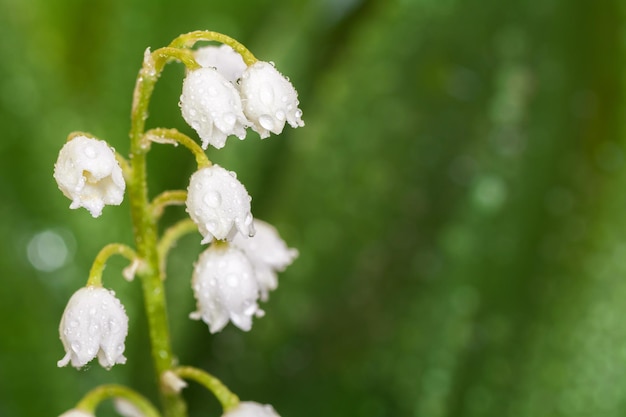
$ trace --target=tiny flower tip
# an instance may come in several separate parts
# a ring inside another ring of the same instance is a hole
[[[231,240],[237,235],[237,231],[246,234],[253,233],[252,218],[250,203],[251,199],[244,186],[228,171],[216,164],[196,171],[191,177],[186,202],[186,209],[192,220],[196,223],[203,238],[202,243],[208,243],[214,238],[221,240]]]
[[[299,102],[297,96],[297,92],[289,80],[276,70],[274,66],[268,62],[258,61],[245,70],[239,86],[245,115],[252,124],[252,129],[258,133],[262,139],[269,137],[270,133],[280,134],[287,122],[293,128],[304,126],[302,119],[302,112],[299,108]]]
[[[248,331],[252,328],[252,319],[260,309],[258,305],[259,291],[258,284],[255,278],[253,268],[248,259],[242,251],[227,244],[216,246],[211,246],[201,254],[195,265],[192,282],[192,286],[197,303],[198,310],[189,316],[194,319],[202,319],[208,326],[211,333],[220,332],[230,321],[241,330]]]
[[[128,400],[124,398],[118,397],[113,398],[113,404],[116,411],[120,416],[125,417],[147,417],[145,413],[144,413],[134,404]]]
[[[82,410],[76,409],[71,409],[60,415],[59,417],[95,417],[94,414]]]
[[[164,385],[174,392],[179,393],[185,388],[187,387],[187,383],[181,378],[172,371],[168,370],[163,373],[161,379],[163,385]]]
[[[65,196],[73,200],[69,208],[74,209],[82,207],[86,208],[94,218],[99,217],[105,205],[119,205],[123,200],[125,185],[122,171],[115,157],[113,149],[104,141],[79,135],[66,142],[60,152],[54,168],[54,176],[59,188]]]
[[[280,417],[271,405],[265,405],[255,402],[248,401],[244,401],[239,403],[239,404],[222,415],[222,417]]]
[[[223,147],[229,134],[241,138],[246,136],[245,130],[249,123],[244,115],[240,96],[235,86],[216,70],[212,68],[201,68],[188,73],[183,83],[183,89],[180,99],[181,111],[184,119],[198,134],[202,142],[202,148],[206,149],[209,144],[218,149]]]
[[[70,299],[63,314],[59,329],[60,335],[66,354],[57,364],[60,367],[70,364],[79,369],[97,357],[99,362],[104,368],[109,369],[116,364],[122,364],[127,361],[123,354],[125,347],[124,343],[128,329],[128,318],[122,305],[112,291],[99,287],[90,286],[79,289]]]

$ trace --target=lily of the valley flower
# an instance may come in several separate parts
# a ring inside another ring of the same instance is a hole
[[[192,286],[197,302],[198,310],[189,316],[193,319],[201,319],[208,324],[211,333],[215,333],[223,329],[229,321],[246,332],[251,329],[253,316],[261,316],[265,313],[259,309],[257,302],[259,295],[259,290],[252,265],[246,256],[238,249],[227,244],[214,244],[202,253],[195,265],[193,275]]]
[[[125,184],[121,168],[115,158],[114,152],[106,142],[84,136],[77,136],[65,143],[61,150],[54,171],[54,176],[62,193],[73,201],[70,206],[71,210],[81,207],[87,208],[93,217],[100,216],[105,205],[118,205],[122,202],[125,189]]]
[[[241,139],[245,138],[248,123],[242,110],[241,99],[235,86],[230,82],[214,68],[201,68],[189,72],[185,78],[180,102],[183,118],[198,134],[202,142],[202,146],[205,150],[210,144],[216,148],[222,148],[225,144],[228,135],[234,135]]]
[[[216,164],[209,167],[198,170],[191,176],[186,203],[186,209],[192,219],[198,226],[200,232],[204,238],[201,243],[209,243],[213,237],[220,240],[231,240],[238,231],[247,236],[254,234],[253,218],[251,212],[250,204],[251,198],[242,184],[237,180],[234,172],[230,172]]]
[[[242,250],[250,260],[253,265],[261,294],[261,301],[267,301],[269,291],[276,289],[278,284],[277,276],[277,272],[281,272],[294,261],[298,254],[297,249],[289,248],[273,226],[261,220],[254,219],[255,236],[249,237],[238,233],[233,239],[232,244]]]
[[[240,402],[237,406],[225,413],[222,417],[280,417],[271,405],[265,405],[255,402],[245,401],[247,402]]]
[[[259,61],[245,69],[240,84],[241,97],[244,108],[244,113],[252,124],[252,128],[263,138],[269,137],[270,133],[280,134],[286,122],[293,128],[304,126],[302,119],[302,111],[298,108],[299,104],[296,91],[290,81],[285,77],[271,64],[267,62]]]
[[[194,56],[197,63],[206,68],[214,68],[229,81],[234,84],[241,77],[246,66],[241,55],[228,45],[223,44],[219,46],[208,46],[200,48],[196,50]]]
[[[126,363],[126,359],[123,355],[125,347],[125,340],[128,330],[128,318],[123,306],[115,296],[114,292],[101,287],[89,286],[80,289],[71,297],[63,314],[59,329],[61,340],[66,351],[66,355],[57,363],[59,367],[64,366],[71,362],[72,367],[81,368],[96,357],[104,368],[110,369],[113,365]]]

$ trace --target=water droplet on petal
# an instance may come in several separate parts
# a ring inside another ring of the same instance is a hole
[[[227,277],[226,281],[229,286],[235,288],[233,287],[237,287],[239,284],[239,279],[236,275],[232,274]]]
[[[280,110],[278,110],[275,115],[276,119],[280,121],[281,121],[285,120],[286,116],[284,111]]]
[[[96,150],[93,147],[89,146],[84,149],[84,153],[87,157],[91,158],[95,158],[97,154]]]
[[[259,117],[259,123],[264,129],[268,130],[272,130],[274,126],[274,123],[272,117],[268,115],[263,115]]]
[[[216,191],[209,191],[204,195],[203,199],[204,203],[210,207],[215,208],[219,207],[221,205],[222,199],[220,193]]]

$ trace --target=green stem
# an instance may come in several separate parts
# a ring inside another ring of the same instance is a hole
[[[165,207],[173,205],[184,205],[186,201],[187,196],[187,192],[182,190],[169,190],[160,194],[152,200],[151,205],[151,210],[153,215],[156,219],[160,218],[162,214]]]
[[[233,393],[217,378],[205,371],[193,367],[185,366],[183,367],[178,367],[173,370],[175,374],[182,378],[196,381],[212,392],[221,404],[225,412],[226,412],[235,407],[239,404],[239,398]]]
[[[95,411],[99,404],[105,400],[111,398],[122,398],[130,402],[146,417],[162,417],[157,409],[143,396],[127,387],[112,384],[110,385],[103,385],[96,388],[87,393],[79,402],[75,408],[95,415]]]
[[[160,265],[157,248],[157,220],[153,214],[148,197],[146,155],[149,150],[149,144],[144,141],[145,122],[148,116],[148,106],[154,87],[165,64],[172,59],[181,59],[180,51],[169,48],[163,48],[152,53],[146,52],[143,65],[138,75],[133,96],[133,104],[131,114],[130,147],[131,179],[128,184],[128,191],[136,246],[138,254],[146,263],[146,267],[138,274],[141,280],[151,345],[151,353],[156,374],[156,380],[160,382],[160,376],[172,367],[175,361],[171,345],[164,288],[159,269]],[[186,417],[186,404],[178,393],[165,390],[158,384],[165,417]]]
[[[130,261],[133,262],[137,259],[137,255],[133,249],[126,245],[117,243],[113,243],[107,245],[101,249],[94,260],[88,277],[87,286],[93,286],[102,287],[102,275],[108,259],[114,255],[122,255]]]
[[[161,263],[160,268],[163,278],[165,275],[167,256],[170,250],[181,237],[189,233],[196,232],[198,231],[198,226],[189,218],[182,220],[167,229],[161,238],[158,244],[158,252]]]
[[[257,62],[257,59],[245,46],[229,36],[217,32],[209,31],[196,31],[181,35],[172,41],[169,46],[176,48],[191,48],[199,41],[216,41],[228,45],[241,55],[245,63],[249,66]]]
[[[145,134],[145,138],[153,142],[162,143],[166,143],[170,142],[175,145],[180,144],[184,146],[193,153],[199,169],[211,166],[212,165],[201,147],[191,138],[175,129],[156,128],[147,131]]]

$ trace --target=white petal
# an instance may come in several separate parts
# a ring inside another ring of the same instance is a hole
[[[277,273],[282,271],[293,262],[298,255],[298,251],[287,246],[274,227],[263,221],[255,219],[253,223],[256,232],[254,236],[250,237],[239,234],[233,238],[232,244],[243,250],[250,260],[255,270],[261,293],[261,301],[267,301],[269,291],[276,289],[278,284],[277,279]]]
[[[258,303],[259,291],[252,266],[246,256],[240,250],[225,244],[211,246],[201,254],[195,266],[192,283],[192,287],[197,301],[198,310],[191,318],[201,319],[208,324],[211,334],[219,331],[230,321],[244,331],[250,330],[252,323],[252,317],[259,313]]]
[[[245,70],[240,83],[240,88],[244,112],[246,116],[252,124],[252,128],[260,134],[261,138],[266,138],[271,133],[280,134],[286,122],[295,128],[305,125],[301,118],[302,112],[299,108],[297,93],[291,82],[275,69],[273,65],[266,62],[258,61]]]
[[[241,55],[234,51],[230,46],[224,44],[219,46],[208,46],[200,48],[195,52],[195,60],[203,67],[210,68],[214,68],[228,80],[233,83],[242,76],[243,72],[246,68],[246,66]]]
[[[238,231],[246,235],[254,234],[253,220],[250,205],[251,199],[244,186],[237,180],[233,174],[218,165],[214,165],[198,170],[191,176],[186,203],[186,209],[193,221],[197,224],[204,239],[201,243],[207,243],[214,237],[219,240],[232,239]]]
[[[117,162],[113,151],[106,142],[84,136],[77,136],[66,142],[61,150],[54,169],[54,177],[61,191],[72,200],[70,208],[74,209],[83,207],[90,211],[93,217],[99,217],[105,205],[118,205],[122,202],[125,189],[125,184],[121,168]]]
[[[243,113],[241,101],[238,91],[232,84],[213,68],[202,68],[188,73],[183,83],[183,90],[180,99],[180,104],[183,117],[188,124],[197,132],[202,141],[202,146],[205,150],[209,144],[218,149],[224,147],[227,136],[234,135],[242,139],[246,136],[245,128],[249,125]]]
[[[112,291],[99,287],[90,286],[79,289],[70,299],[63,314],[59,330],[61,340],[66,351],[65,357],[58,362],[58,366],[64,366],[71,362],[72,366],[80,368],[98,356],[100,364],[107,369],[118,363],[124,363],[126,359],[123,355],[128,327],[128,318],[123,307]]]

